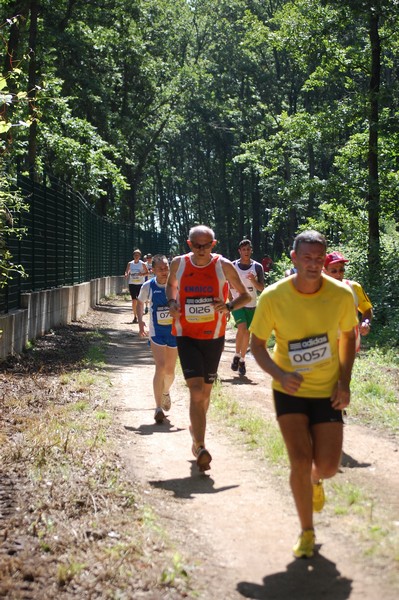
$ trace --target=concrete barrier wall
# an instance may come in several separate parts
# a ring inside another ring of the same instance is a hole
[[[67,324],[82,317],[104,297],[119,294],[126,288],[124,276],[113,276],[95,279],[81,284],[37,292],[21,294],[21,308],[0,316],[0,356],[1,361],[10,355],[19,353],[26,347],[27,343],[43,335],[55,327]]]

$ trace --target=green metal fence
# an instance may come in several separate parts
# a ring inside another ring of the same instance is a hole
[[[20,307],[19,300],[21,292],[35,291],[68,285],[78,284],[98,277],[122,275],[128,261],[132,259],[133,248],[139,247],[144,252],[169,254],[169,243],[165,234],[152,231],[143,231],[130,225],[113,222],[97,214],[80,195],[58,180],[49,177],[42,183],[35,182],[29,177],[18,175],[18,186],[30,209],[28,213],[23,213],[19,224],[28,230],[22,240],[12,239],[8,240],[8,246],[13,256],[14,262],[23,265],[28,277],[15,276],[6,287],[0,290],[0,314]]]

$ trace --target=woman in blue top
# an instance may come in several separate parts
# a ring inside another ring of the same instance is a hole
[[[171,334],[172,319],[170,315],[165,292],[166,281],[169,273],[169,264],[166,256],[157,254],[153,257],[152,264],[154,277],[143,284],[139,293],[137,311],[139,327],[139,335],[143,337],[149,335],[149,341],[155,364],[155,372],[153,380],[153,386],[156,405],[154,418],[157,423],[162,423],[165,416],[164,411],[168,411],[171,407],[170,388],[174,380],[177,355],[176,337]],[[150,305],[148,330],[143,318],[144,307],[147,301]]]

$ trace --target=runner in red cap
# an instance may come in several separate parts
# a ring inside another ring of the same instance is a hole
[[[359,351],[360,347],[360,336],[368,335],[370,331],[370,327],[373,316],[373,307],[367,294],[359,283],[348,279],[344,279],[345,269],[345,264],[349,262],[341,253],[335,251],[326,255],[324,266],[324,272],[328,275],[337,280],[345,283],[350,286],[354,297],[356,310],[361,314],[361,320],[359,325],[356,329],[356,350]]]

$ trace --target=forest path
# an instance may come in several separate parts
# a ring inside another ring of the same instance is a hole
[[[212,468],[207,476],[199,474],[190,450],[191,446],[188,428],[188,392],[179,369],[171,392],[172,407],[163,425],[155,425],[152,386],[154,367],[147,340],[138,338],[138,325],[132,325],[130,302],[112,300],[95,310],[96,325],[109,336],[106,354],[106,368],[112,382],[112,402],[122,426],[120,449],[131,477],[140,482],[146,499],[186,564],[190,564],[192,585],[201,600],[234,600],[239,598],[312,600],[322,597],[326,600],[375,600],[381,597],[392,600],[399,596],[399,574],[392,560],[367,556],[366,546],[352,530],[350,517],[334,514],[333,506],[316,516],[317,552],[312,560],[297,560],[292,557],[291,549],[299,530],[298,521],[288,484],[288,477],[278,477],[264,460],[241,444],[234,443],[233,435],[219,423],[209,418],[207,430],[207,445],[213,457]],[[366,428],[350,424],[345,431],[343,466],[334,480],[353,481],[355,485],[364,485],[385,512],[393,528],[399,526],[399,489],[398,446],[395,440],[386,439]],[[224,392],[263,412],[266,418],[273,418],[269,378],[260,372],[254,360],[247,359],[247,377],[241,380],[229,369],[234,348],[234,333],[229,331],[219,371]]]

